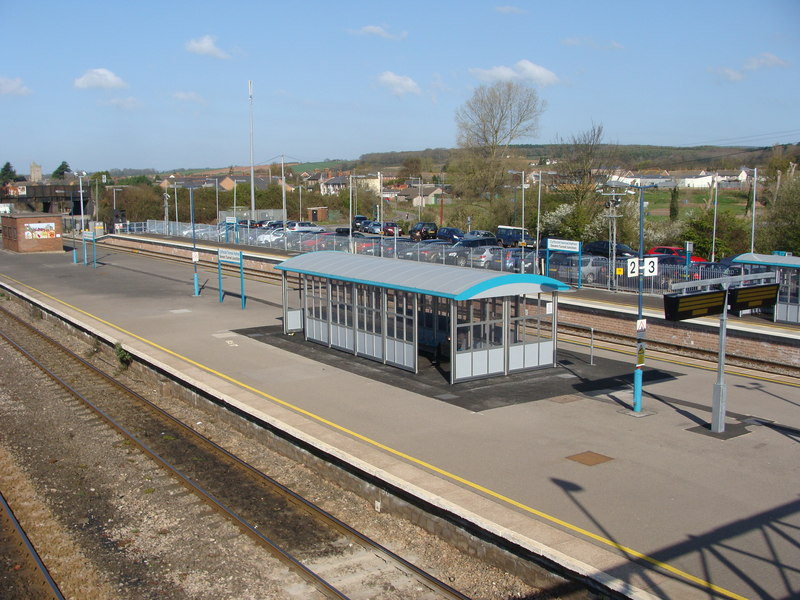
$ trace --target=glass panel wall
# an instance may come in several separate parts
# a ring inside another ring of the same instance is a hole
[[[503,343],[503,298],[490,298],[461,302],[457,303],[456,346],[456,352],[467,352],[475,350],[502,347]]]
[[[305,285],[306,311],[307,318],[322,320],[327,320],[328,302],[328,288],[327,279],[311,276],[304,277]]]

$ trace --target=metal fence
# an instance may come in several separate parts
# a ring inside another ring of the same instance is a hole
[[[545,252],[525,251],[519,248],[476,248],[459,251],[449,244],[432,241],[417,242],[401,237],[358,236],[353,238],[333,232],[317,233],[287,232],[242,226],[194,224],[194,239],[300,253],[318,251],[339,251],[406,260],[480,268],[513,273],[542,273],[573,286],[621,291],[638,292],[638,277],[627,277],[627,259],[619,259],[613,269],[607,264],[598,270],[596,266],[582,267],[579,275],[577,266],[567,267],[548,261]],[[718,278],[731,273],[718,263],[691,263],[689,267],[678,265],[659,265],[657,276],[644,277],[644,294],[669,294],[671,283]],[[152,220],[145,223],[127,223],[120,232],[133,234],[144,233],[167,235],[192,239],[192,224]]]

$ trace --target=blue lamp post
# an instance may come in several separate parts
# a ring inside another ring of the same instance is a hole
[[[640,413],[642,410],[642,385],[644,361],[645,341],[645,329],[638,326],[642,321],[643,314],[644,262],[644,189],[657,187],[655,185],[639,186],[629,186],[639,190],[639,233],[638,276],[638,307],[637,328],[637,359],[634,374],[634,396],[633,409],[634,413]]]

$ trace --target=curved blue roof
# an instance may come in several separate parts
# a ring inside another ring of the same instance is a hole
[[[567,291],[571,289],[568,285],[549,277],[539,275],[506,273],[496,271],[427,263],[338,252],[323,251],[303,254],[288,259],[274,267],[279,270],[405,291],[458,300],[463,300]]]

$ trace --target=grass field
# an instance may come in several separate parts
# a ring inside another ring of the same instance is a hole
[[[713,191],[697,189],[680,189],[679,194],[679,218],[683,219],[690,210],[700,214],[704,209],[711,193],[711,201],[713,206]],[[671,190],[659,190],[645,191],[644,200],[648,202],[647,215],[649,220],[657,221],[669,219]],[[748,201],[748,192],[738,190],[718,190],[717,197],[717,206],[718,212],[729,213],[740,216],[744,216]]]

